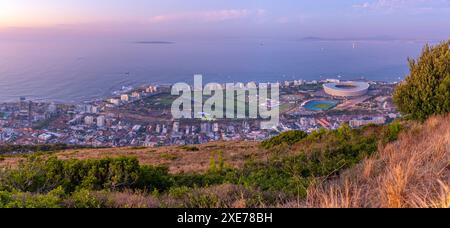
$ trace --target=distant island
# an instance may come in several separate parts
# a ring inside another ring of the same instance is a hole
[[[136,41],[132,43],[139,44],[173,44],[176,42],[164,41]]]
[[[309,37],[304,37],[299,39],[299,41],[418,41],[420,40],[408,39],[402,39],[386,36],[363,37],[345,37],[341,38],[331,37],[321,37],[307,36]]]

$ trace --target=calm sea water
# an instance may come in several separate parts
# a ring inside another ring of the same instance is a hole
[[[143,84],[185,82],[192,83],[193,74],[203,74],[206,82],[241,82],[256,81],[261,82],[297,79],[312,79],[335,78],[339,75],[345,79],[365,78],[374,80],[397,81],[408,73],[407,57],[417,57],[424,43],[400,41],[376,41],[356,42],[336,41],[252,40],[230,40],[215,41],[181,41],[170,44],[100,41],[91,42],[64,41],[0,41],[0,101],[17,101],[21,95],[31,99],[70,102],[79,102],[108,96],[123,86],[135,86]]]

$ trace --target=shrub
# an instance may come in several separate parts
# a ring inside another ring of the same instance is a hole
[[[212,172],[223,172],[225,168],[225,164],[222,151],[217,151],[211,154],[210,161],[209,171]]]
[[[64,195],[64,192],[62,188],[57,188],[47,194],[38,194],[19,192],[12,192],[0,191],[0,208],[58,208],[62,207],[62,199]]]
[[[288,145],[292,145],[307,137],[307,133],[306,133],[302,131],[287,131],[289,132],[284,132],[279,135],[267,140],[263,141],[261,144],[262,147],[266,149],[270,149],[274,147],[282,144],[285,143]]]
[[[167,160],[171,160],[171,161],[179,159],[178,158],[176,155],[168,153],[164,153],[160,155],[161,158]]]
[[[81,189],[81,190],[74,192],[65,202],[65,206],[71,208],[100,208],[104,207],[105,203],[104,200],[99,199],[97,195],[90,191],[85,189]]]
[[[230,184],[224,184],[203,188],[183,189],[187,191],[185,191],[174,200],[165,201],[168,207],[200,208],[241,208],[248,207],[252,208],[257,207],[267,207],[268,204],[273,205],[281,202],[280,198],[284,198],[284,194],[273,194],[268,192],[264,192],[254,188],[250,188],[242,186]]]
[[[192,190],[189,188],[185,186],[180,186],[182,187],[173,187],[169,189],[168,194],[171,197],[177,199],[179,199],[183,197]]]
[[[189,152],[194,152],[199,151],[199,148],[195,146],[182,146],[179,148]]]
[[[152,191],[155,190],[160,191],[164,191],[168,189],[173,185],[173,181],[171,176],[170,176],[168,172],[168,168],[164,167],[163,167],[141,166],[140,171],[139,178],[135,187]]]
[[[147,147],[145,146],[134,146],[129,149],[136,150],[140,150],[147,149]]]
[[[242,171],[238,171],[235,177],[231,181],[249,186],[255,186],[260,188],[264,191],[282,191],[300,197],[306,196],[307,189],[312,180],[317,177],[327,177],[339,174],[340,171],[353,166],[363,159],[377,150],[378,142],[384,137],[381,133],[385,126],[375,126],[363,129],[351,129],[348,125],[344,125],[336,130],[320,130],[309,135],[298,141],[295,147],[299,150],[293,154],[280,155],[278,152],[267,161],[250,162],[246,164]]]
[[[59,160],[55,157],[45,159],[35,156],[30,156],[28,160],[20,163],[18,169],[13,169],[5,171],[0,179],[0,186],[10,191],[17,190],[17,191],[43,193],[48,192],[59,186],[63,187],[66,192],[71,192],[79,188],[83,188],[95,190],[108,189],[122,189],[130,187],[136,183],[140,174],[140,167],[136,158],[125,158],[92,160],[66,160],[68,161]]]
[[[247,164],[243,171],[236,178],[238,184],[242,184],[249,187],[256,187],[264,191],[273,191],[275,192],[280,191],[284,192],[288,194],[299,195],[303,198],[306,194],[306,186],[307,186],[305,177],[302,176],[300,177],[301,181],[299,182],[293,181],[299,179],[296,178],[297,174],[293,175],[287,170],[288,166],[284,161],[270,161],[266,163],[251,163]]]
[[[450,111],[450,48],[449,50],[450,40],[435,46],[426,45],[423,50],[421,55],[417,60],[409,59],[410,74],[407,76],[405,81],[396,88],[393,98],[398,108],[402,113],[410,116],[411,118],[423,121],[430,116],[436,114],[443,114]]]
[[[403,128],[403,127],[400,122],[396,121],[386,126],[383,130],[383,137],[382,141],[385,145],[387,143],[392,142],[398,139],[399,134]]]
[[[102,198],[107,198],[105,207],[110,208],[155,208],[160,206],[159,200],[153,196],[145,194],[140,192],[128,191],[124,191],[122,192],[118,192],[96,193],[102,195]]]

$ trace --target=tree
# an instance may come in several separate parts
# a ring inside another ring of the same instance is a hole
[[[449,51],[450,39],[435,46],[426,45],[422,51],[421,56],[416,60],[412,59],[408,59],[409,63],[410,73],[404,82],[399,85],[394,93],[394,100],[400,112],[414,119],[423,121],[433,114],[443,114],[450,111],[450,49]]]

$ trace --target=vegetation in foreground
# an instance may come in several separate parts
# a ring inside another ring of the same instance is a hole
[[[243,168],[230,168],[221,151],[211,154],[209,171],[201,173],[170,173],[167,167],[140,165],[136,157],[127,157],[96,159],[77,159],[61,160],[52,155],[48,156],[40,155],[29,156],[15,168],[0,170],[0,207],[39,208],[101,208],[182,207],[195,208],[286,207],[448,207],[450,175],[448,164],[450,160],[450,115],[430,118],[425,124],[408,121],[393,123],[387,126],[368,126],[362,129],[351,129],[345,126],[335,131],[322,130],[306,136],[299,135],[299,139],[292,143],[293,138],[281,136],[287,141],[280,144],[278,140],[270,147],[269,157],[265,159],[248,158]],[[268,146],[274,139],[263,144]]]
[[[307,197],[307,188],[318,179],[336,175],[342,170],[352,167],[365,157],[374,153],[379,145],[396,139],[401,127],[400,123],[394,123],[389,126],[371,126],[361,129],[351,129],[347,126],[343,126],[339,130],[331,131],[322,130],[310,135],[298,132],[287,133],[261,144],[270,150],[268,159],[256,159],[249,157],[242,168],[233,168],[228,166],[221,150],[211,154],[209,169],[206,173],[170,173],[166,167],[140,165],[137,158],[131,157],[80,160],[76,159],[62,160],[55,157],[29,156],[15,168],[2,170],[0,174],[0,207],[260,207],[279,206],[294,200],[299,202]],[[124,197],[134,202],[122,204],[115,197]]]
[[[449,208],[450,202],[450,115],[429,118],[425,124],[413,124],[408,131],[401,134],[400,139],[394,143],[389,144],[383,148],[374,156],[368,157],[355,167],[344,172],[337,180],[320,183],[310,188],[306,206],[311,207],[353,208],[358,207],[408,208]]]

